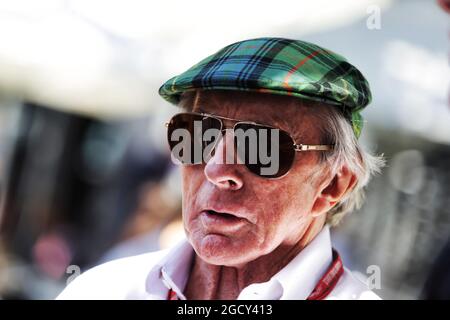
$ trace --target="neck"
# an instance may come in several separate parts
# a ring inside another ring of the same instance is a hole
[[[244,288],[254,283],[261,283],[269,281],[271,277],[277,273],[283,268],[309,244],[322,229],[324,221],[313,221],[302,233],[299,237],[298,241],[292,244],[282,244],[270,253],[240,266],[225,266],[208,264],[196,255],[188,282],[184,293],[187,299],[191,300],[204,300],[219,299],[232,300],[236,299]]]

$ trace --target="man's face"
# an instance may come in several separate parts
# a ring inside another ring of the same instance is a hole
[[[188,239],[198,255],[206,262],[218,265],[237,266],[247,263],[271,252],[280,246],[291,246],[298,242],[312,220],[311,210],[315,200],[320,193],[320,187],[325,175],[317,174],[312,178],[314,172],[324,169],[318,164],[318,152],[297,152],[291,170],[283,177],[276,179],[269,179],[252,174],[243,164],[226,164],[224,153],[232,148],[224,147],[234,140],[228,132],[218,144],[213,158],[203,165],[190,165],[182,167],[183,192],[183,220]],[[202,91],[192,111],[200,111],[219,116],[270,125],[284,130],[290,133],[297,143],[314,144],[321,144],[317,121],[311,115],[311,109],[298,104],[295,98],[265,94],[216,91]]]

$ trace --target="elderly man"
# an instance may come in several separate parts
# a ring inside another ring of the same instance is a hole
[[[187,239],[171,249],[113,261],[91,269],[71,283],[58,298],[155,299],[368,299],[379,298],[344,268],[338,253],[332,247],[328,228],[335,225],[348,213],[361,205],[364,187],[383,164],[383,160],[364,151],[358,141],[363,122],[360,112],[370,101],[371,95],[367,81],[357,69],[336,53],[307,42],[278,38],[261,38],[234,43],[201,61],[185,72],[167,81],[160,89],[160,96],[182,108],[167,124],[169,144],[173,159],[182,164],[183,220]]]

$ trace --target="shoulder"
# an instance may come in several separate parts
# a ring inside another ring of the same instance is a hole
[[[167,252],[167,250],[163,250],[110,261],[95,267],[83,273],[72,281],[68,285],[60,294],[56,299],[64,300],[91,299],[119,299],[136,298],[145,293],[146,278],[151,269],[156,265]]]
[[[350,270],[344,268],[344,272],[342,276],[339,280],[335,287],[327,298],[327,299],[346,300],[382,300],[379,296],[369,289],[367,285],[356,277]]]

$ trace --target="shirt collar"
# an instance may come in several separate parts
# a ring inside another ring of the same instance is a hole
[[[272,300],[283,299],[306,299],[311,293],[332,262],[332,249],[329,228],[326,224],[319,233],[302,251],[281,270],[268,281],[264,283],[257,283],[250,285],[243,289],[238,298],[239,300],[246,299],[250,300],[255,299],[268,299]],[[188,279],[194,255],[194,250],[188,241],[185,239],[167,253],[152,269],[149,273],[146,283],[147,291],[153,299],[166,299],[170,288],[175,291],[180,299],[185,299],[183,292]]]
[[[188,279],[194,255],[194,251],[191,245],[185,238],[174,247],[175,248],[170,249],[166,255],[152,268],[147,277],[146,282],[146,289],[152,298],[157,299],[167,299],[168,290],[171,289],[176,292],[177,296],[181,299],[185,300],[183,293],[185,287]]]

